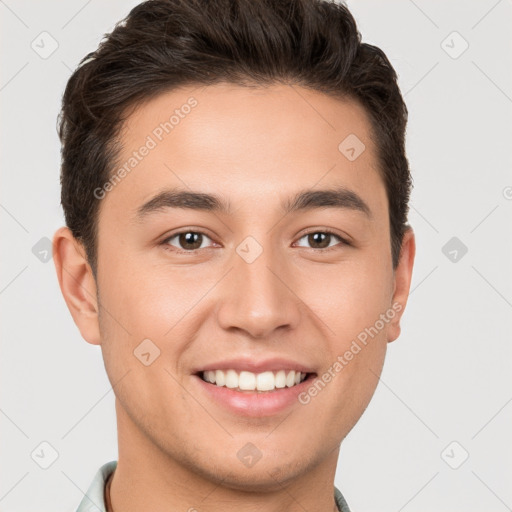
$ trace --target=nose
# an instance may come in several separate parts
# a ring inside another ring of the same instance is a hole
[[[222,329],[243,331],[248,335],[254,338],[260,338],[271,337],[276,330],[295,329],[300,321],[300,298],[295,294],[290,270],[282,259],[277,257],[271,249],[265,249],[254,261],[249,262],[235,252],[233,256],[233,267],[226,279],[222,281],[222,287],[217,310],[217,320]]]

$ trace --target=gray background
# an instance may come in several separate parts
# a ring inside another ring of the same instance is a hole
[[[501,512],[512,509],[512,405],[510,325],[512,301],[510,216],[512,205],[511,146],[511,1],[372,1],[347,1],[356,18],[364,40],[382,47],[397,70],[410,113],[407,146],[415,184],[409,217],[417,236],[417,255],[410,300],[404,317],[401,337],[390,346],[381,381],[369,408],[342,445],[336,481],[354,512],[371,511]],[[61,94],[72,69],[138,1],[56,1],[0,0],[2,58],[0,79],[2,184],[0,200],[1,248],[0,298],[2,315],[0,373],[0,512],[74,511],[100,465],[117,457],[113,392],[105,375],[100,349],[83,341],[60,294],[51,255],[45,256],[45,242],[64,221],[59,203],[59,144],[55,127]],[[40,442],[49,442],[59,456],[47,470],[40,467],[51,462],[51,450]]]

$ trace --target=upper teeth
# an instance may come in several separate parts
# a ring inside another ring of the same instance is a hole
[[[209,370],[202,373],[203,380],[221,386],[225,386],[232,389],[237,388],[241,390],[248,390],[269,391],[278,388],[291,387],[301,382],[306,378],[307,374],[292,370],[290,371],[281,370],[276,372],[268,371],[257,374],[247,371],[238,372],[232,369],[226,371],[220,370]]]

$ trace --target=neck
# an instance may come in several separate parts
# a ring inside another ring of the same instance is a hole
[[[244,471],[253,471],[250,482],[242,482],[232,473],[225,474],[205,457],[200,463],[192,463],[179,448],[174,454],[163,450],[148,438],[132,421],[116,400],[119,450],[118,463],[110,484],[110,499],[112,512],[135,512],[145,509],[154,512],[167,512],[171,510],[207,510],[211,512],[252,512],[256,508],[262,512],[323,512],[327,510],[338,511],[334,499],[334,478],[339,451],[339,447],[331,451],[324,460],[311,467],[305,462],[303,472],[287,478],[285,466],[262,472],[256,473],[256,466]]]

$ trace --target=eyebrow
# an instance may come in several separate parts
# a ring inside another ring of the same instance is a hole
[[[164,211],[169,208],[176,208],[215,212],[231,215],[232,211],[231,203],[219,196],[200,192],[173,189],[167,189],[160,192],[137,209],[135,218],[140,222],[152,214]],[[300,192],[280,205],[286,214],[301,211],[308,211],[314,209],[333,208],[346,209],[360,212],[369,218],[372,218],[371,210],[364,200],[353,191],[344,187],[338,187],[330,189],[318,190],[307,189]]]
[[[331,208],[335,208],[346,209],[360,212],[369,218],[372,218],[371,210],[367,204],[358,194],[351,190],[344,187],[337,187],[332,189],[320,190],[312,190],[312,189],[301,191],[295,195],[293,199],[288,201],[283,205],[283,209],[287,214],[298,211],[307,211],[312,209]]]

